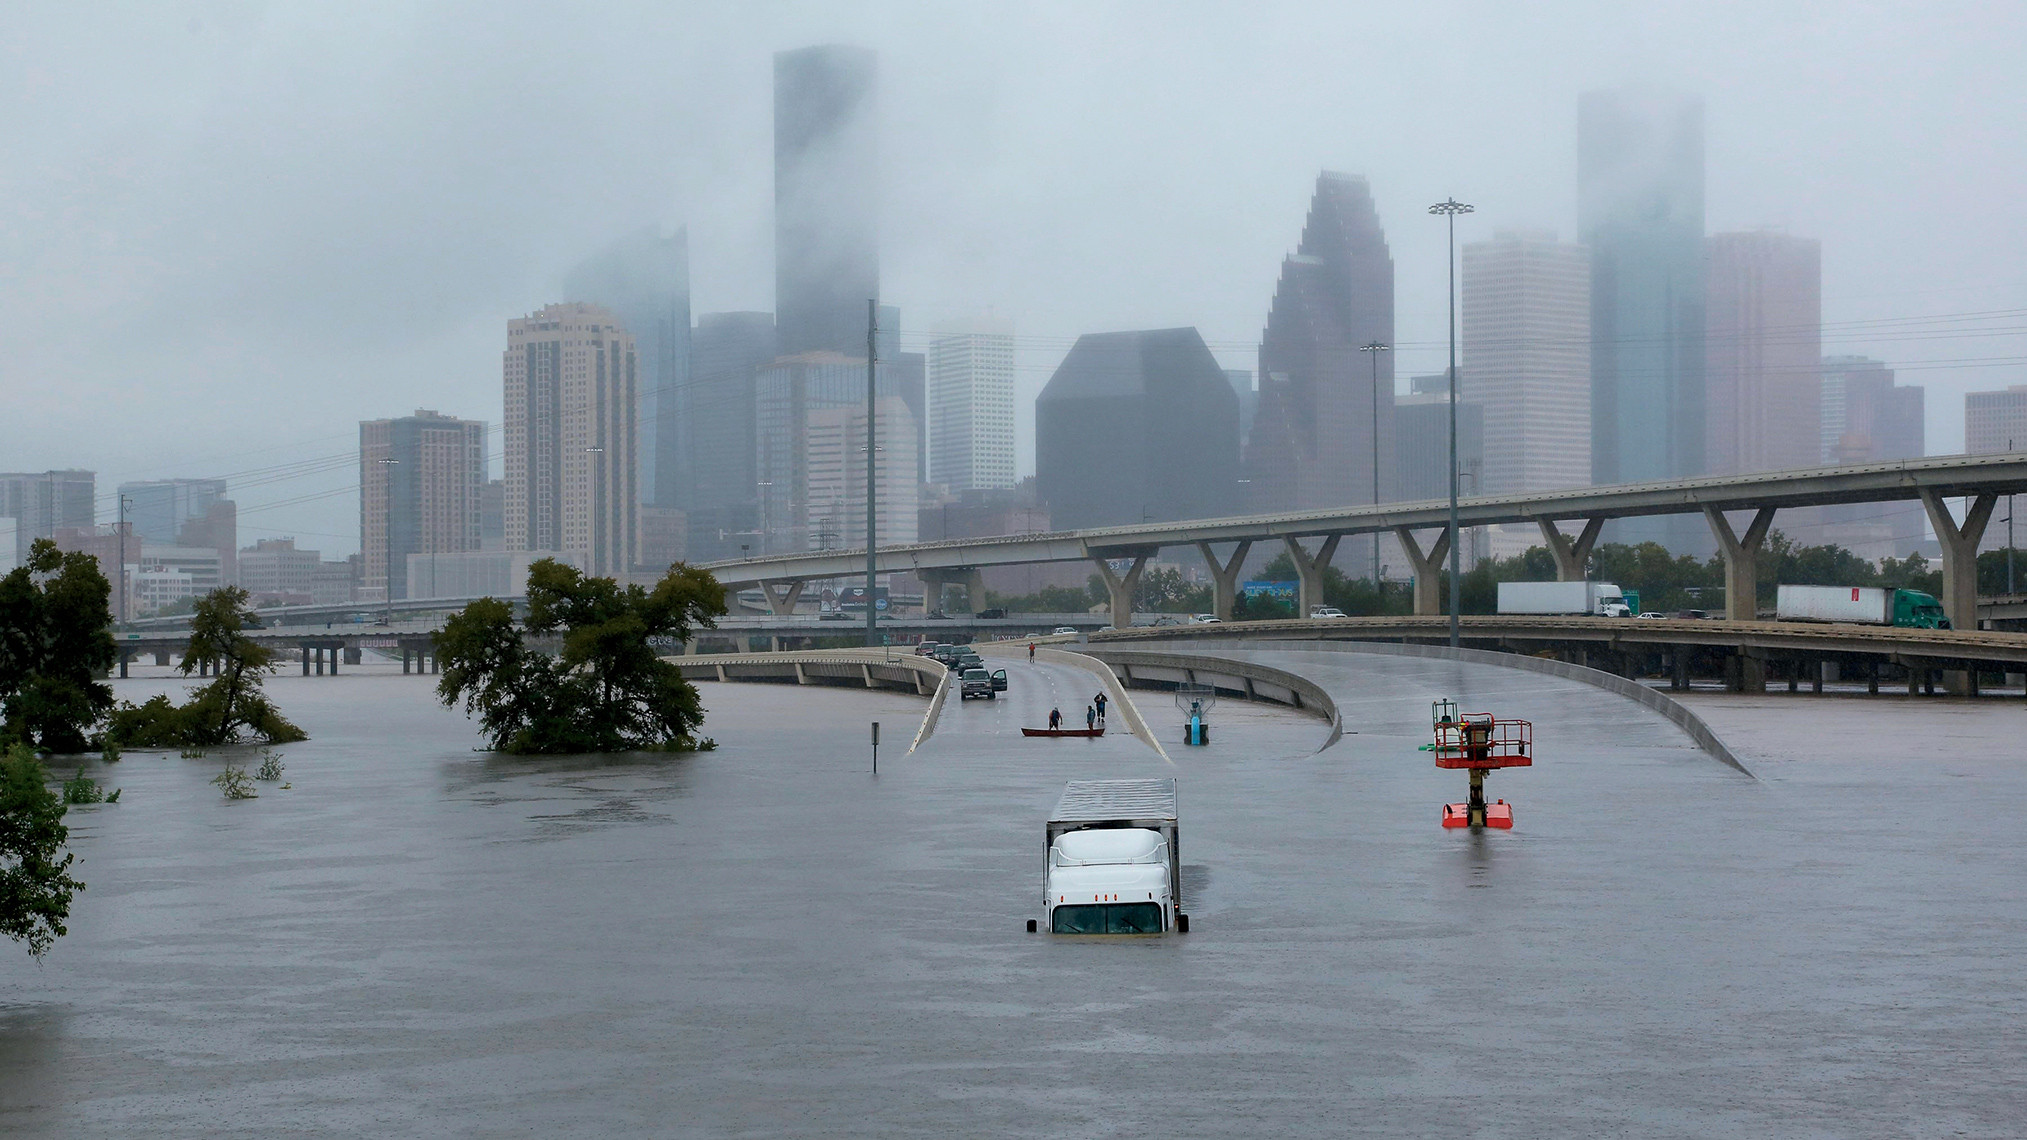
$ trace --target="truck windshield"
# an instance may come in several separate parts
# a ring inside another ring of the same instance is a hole
[[[1122,904],[1059,906],[1053,911],[1052,932],[1065,934],[1153,934],[1162,932],[1162,916],[1160,904],[1153,902]]]

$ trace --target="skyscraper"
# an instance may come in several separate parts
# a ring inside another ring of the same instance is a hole
[[[125,514],[134,534],[146,541],[162,545],[177,544],[183,524],[204,517],[210,504],[227,497],[227,484],[221,479],[170,479],[120,483],[117,493],[127,500]]]
[[[807,413],[805,468],[807,477],[803,522],[811,549],[861,548],[865,545],[866,467],[865,457],[866,411],[862,399],[849,405],[814,408]],[[919,482],[912,477],[916,429],[912,413],[897,395],[877,399],[875,422],[879,480],[875,488],[877,536],[882,545],[915,542],[918,534]]]
[[[776,302],[780,350],[785,356],[823,350],[864,359],[868,300],[879,297],[877,56],[870,50],[833,44],[777,53],[774,59]]]
[[[1015,480],[1015,390],[1013,326],[1007,321],[980,320],[944,330],[932,340],[928,354],[929,480],[946,486],[952,491],[1013,487]]]
[[[1580,96],[1578,122],[1579,237],[1591,252],[1592,471],[1597,483],[1634,482],[1700,474],[1705,470],[1704,113],[1701,100],[1652,91],[1620,89],[1588,92]]]
[[[1968,393],[1965,398],[1965,450],[1967,454],[1991,454],[2027,451],[2027,385],[2013,385],[2003,390]]]
[[[560,551],[579,555],[584,569],[597,576],[617,576],[633,569],[637,550],[637,358],[634,340],[609,310],[575,302],[548,306],[535,314],[509,322],[509,345],[503,357],[506,501],[505,528],[508,551]]]
[[[1071,528],[1223,516],[1238,505],[1238,400],[1218,363],[1194,328],[1081,335],[1038,398],[1036,406],[1037,480],[1055,528]]]
[[[482,500],[487,479],[486,425],[419,408],[412,416],[360,422],[361,549],[366,585],[392,601],[413,596],[444,596],[433,589],[433,575],[416,576],[413,556],[480,550]],[[419,581],[419,593],[410,593],[410,580]]]
[[[638,379],[639,483],[644,501],[665,507],[682,506],[686,487],[694,477],[689,465],[696,443],[688,433],[694,419],[690,384],[690,315],[687,234],[683,228],[665,237],[653,226],[622,238],[577,267],[565,278],[564,291],[570,299],[598,305],[613,313],[635,339]]]
[[[1394,342],[1394,272],[1390,252],[1365,178],[1326,171],[1320,174],[1297,252],[1286,257],[1259,350],[1259,400],[1245,452],[1251,504],[1257,509],[1275,511],[1355,505],[1375,501],[1373,450],[1378,449],[1381,484],[1393,468],[1390,431],[1393,403],[1393,366],[1389,353],[1378,354],[1378,385],[1372,381],[1373,360],[1358,347],[1371,341]],[[1377,497],[1391,497],[1383,484]]]
[[[774,315],[760,311],[701,314],[693,334],[691,376],[690,470],[694,473],[684,501],[688,528],[687,557],[696,562],[735,557],[741,544],[760,528],[756,463],[755,408],[756,370],[778,355]]]
[[[811,449],[812,417],[820,412],[859,409],[858,431],[863,432],[866,397],[866,361],[827,351],[781,357],[757,369],[754,388],[755,462],[760,531],[751,554],[823,548],[825,540],[812,528],[811,519],[825,518],[835,494],[812,491],[811,457],[826,454],[823,448]],[[880,365],[876,378],[876,398],[881,401],[878,477],[882,486],[900,483],[915,486],[916,459],[913,442],[918,433],[892,370]],[[816,492],[828,496],[821,501],[812,497]],[[830,529],[841,533],[844,523]]]
[[[60,528],[91,528],[96,522],[95,473],[87,470],[66,469],[38,472],[0,474],[0,518],[15,519],[15,558],[25,560],[36,538],[54,538]]]
[[[1879,462],[1925,456],[1925,392],[1920,386],[1896,386],[1894,372],[1879,361],[1859,356],[1832,356],[1821,360],[1821,431],[1825,442],[1820,462],[1837,464]],[[1892,503],[1835,504],[1820,508],[1821,532],[1807,534],[1806,542],[1841,545],[1866,558],[1905,555],[1927,536],[1925,509],[1916,501]]]
[[[1716,234],[1707,238],[1706,469],[1711,474],[1747,473],[1817,466],[1821,452],[1821,253],[1819,241],[1767,231]]]
[[[1492,241],[1464,244],[1461,255],[1461,371],[1470,378],[1459,394],[1482,409],[1484,436],[1481,494],[1517,493],[1587,486],[1591,480],[1590,252],[1580,246],[1559,242],[1552,233],[1533,231],[1498,232]]]

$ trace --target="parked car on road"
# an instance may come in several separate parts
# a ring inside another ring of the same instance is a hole
[[[1076,628],[1067,626],[1059,626],[1052,631],[1052,635],[1074,635],[1078,632]]]
[[[1311,607],[1310,614],[1311,619],[1328,619],[1345,618],[1349,616],[1337,607],[1320,605]]]
[[[1214,614],[1193,614],[1190,620],[1192,624],[1217,624],[1221,623],[1221,619]]]
[[[974,616],[978,619],[992,620],[1007,618],[1007,611],[1003,608],[993,607],[977,611]]]
[[[916,655],[929,656],[934,656],[936,652],[940,647],[939,643],[929,641],[925,641],[918,644],[915,649]]]
[[[961,674],[960,700],[967,700],[978,696],[987,699],[996,699],[996,694],[992,678],[983,667],[971,667],[963,670]]]

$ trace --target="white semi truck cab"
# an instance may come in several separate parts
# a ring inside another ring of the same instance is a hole
[[[1029,932],[1042,928],[1056,934],[1153,934],[1188,931],[1188,917],[1181,910],[1178,818],[1175,779],[1070,780],[1045,829],[1044,923],[1028,920]]]

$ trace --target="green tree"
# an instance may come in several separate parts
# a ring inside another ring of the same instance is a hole
[[[139,706],[124,704],[114,712],[105,738],[117,747],[219,746],[240,742],[244,735],[269,744],[305,740],[306,734],[277,711],[263,690],[264,676],[277,668],[271,651],[244,633],[256,619],[247,605],[248,593],[239,587],[223,587],[199,598],[192,615],[192,634],[179,668],[186,677],[204,667],[215,676],[209,684],[192,691],[190,700],[178,707],[160,695]]]
[[[79,552],[60,552],[50,540],[37,539],[26,563],[0,579],[0,702],[6,717],[0,724],[0,742],[24,742],[50,752],[82,752],[87,746],[86,733],[114,704],[110,686],[98,680],[115,662],[118,654],[111,634],[110,585],[93,557]]]
[[[707,572],[676,563],[651,591],[585,575],[551,559],[542,559],[530,568],[526,633],[538,636],[561,635],[561,650],[553,657],[532,650],[513,621],[511,608],[497,599],[480,599],[453,616],[436,638],[444,669],[438,693],[447,707],[463,701],[467,714],[476,717],[493,748],[510,753],[574,753],[693,747],[704,713],[697,693],[675,666],[657,657],[654,642],[687,639],[695,628],[715,628],[715,619],[726,612],[724,588]]]
[[[74,857],[64,848],[69,834],[63,822],[65,803],[47,787],[48,773],[31,748],[18,740],[0,752],[0,933],[26,944],[30,954],[41,957],[57,937],[64,936],[71,899],[86,886],[66,873]]]

